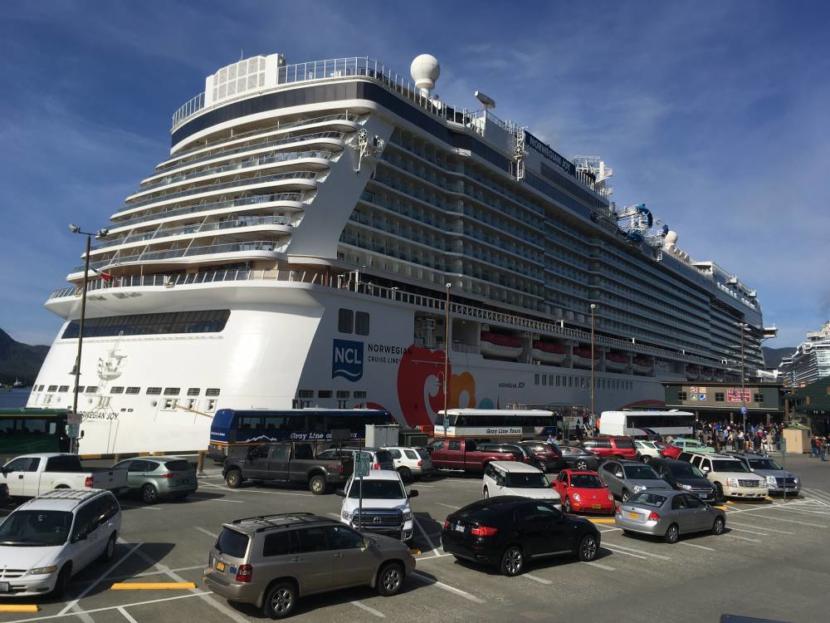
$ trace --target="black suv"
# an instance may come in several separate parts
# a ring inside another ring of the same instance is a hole
[[[698,468],[685,461],[662,458],[658,459],[654,458],[648,463],[661,478],[670,484],[673,488],[687,491],[696,495],[704,501],[713,503],[717,501],[714,486]]]

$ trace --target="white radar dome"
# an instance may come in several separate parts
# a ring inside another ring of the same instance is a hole
[[[665,237],[665,243],[669,245],[676,245],[678,239],[678,235],[676,231],[670,230]]]
[[[414,81],[417,88],[429,90],[433,88],[440,74],[440,66],[438,60],[433,56],[429,54],[421,54],[414,58],[411,64],[410,69],[411,76]]]

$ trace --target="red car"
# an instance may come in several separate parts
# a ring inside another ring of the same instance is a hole
[[[668,445],[661,449],[660,454],[665,458],[673,459],[677,459],[683,450],[683,449],[678,446],[672,444],[668,444]]]
[[[570,512],[605,514],[613,515],[615,511],[614,497],[600,479],[597,472],[566,469],[560,472],[552,486],[559,493],[563,511]]]
[[[599,435],[592,438],[586,439],[582,444],[583,448],[604,459],[624,459],[637,460],[637,451],[633,439],[627,436],[603,435]]]

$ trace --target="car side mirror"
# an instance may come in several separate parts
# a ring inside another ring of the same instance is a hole
[[[345,490],[341,489],[339,489],[335,492],[337,496],[341,497],[345,497],[346,495]]]
[[[707,473],[711,470],[707,467],[702,467],[701,470],[702,472]]]
[[[412,491],[411,489],[408,495],[409,498],[418,497],[419,495],[419,491],[413,489]]]

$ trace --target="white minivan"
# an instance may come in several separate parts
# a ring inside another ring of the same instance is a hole
[[[560,501],[559,493],[553,489],[544,472],[534,466],[514,461],[492,461],[485,467],[482,485],[482,496],[486,498],[498,496],[518,496],[537,499],[543,499],[551,501],[557,506]]]
[[[121,508],[112,492],[101,490],[77,490],[65,489],[52,491],[18,506],[0,525],[0,597],[7,596],[20,597],[53,594],[58,597],[64,593],[71,578],[96,560],[108,561],[112,559],[121,525]]]

